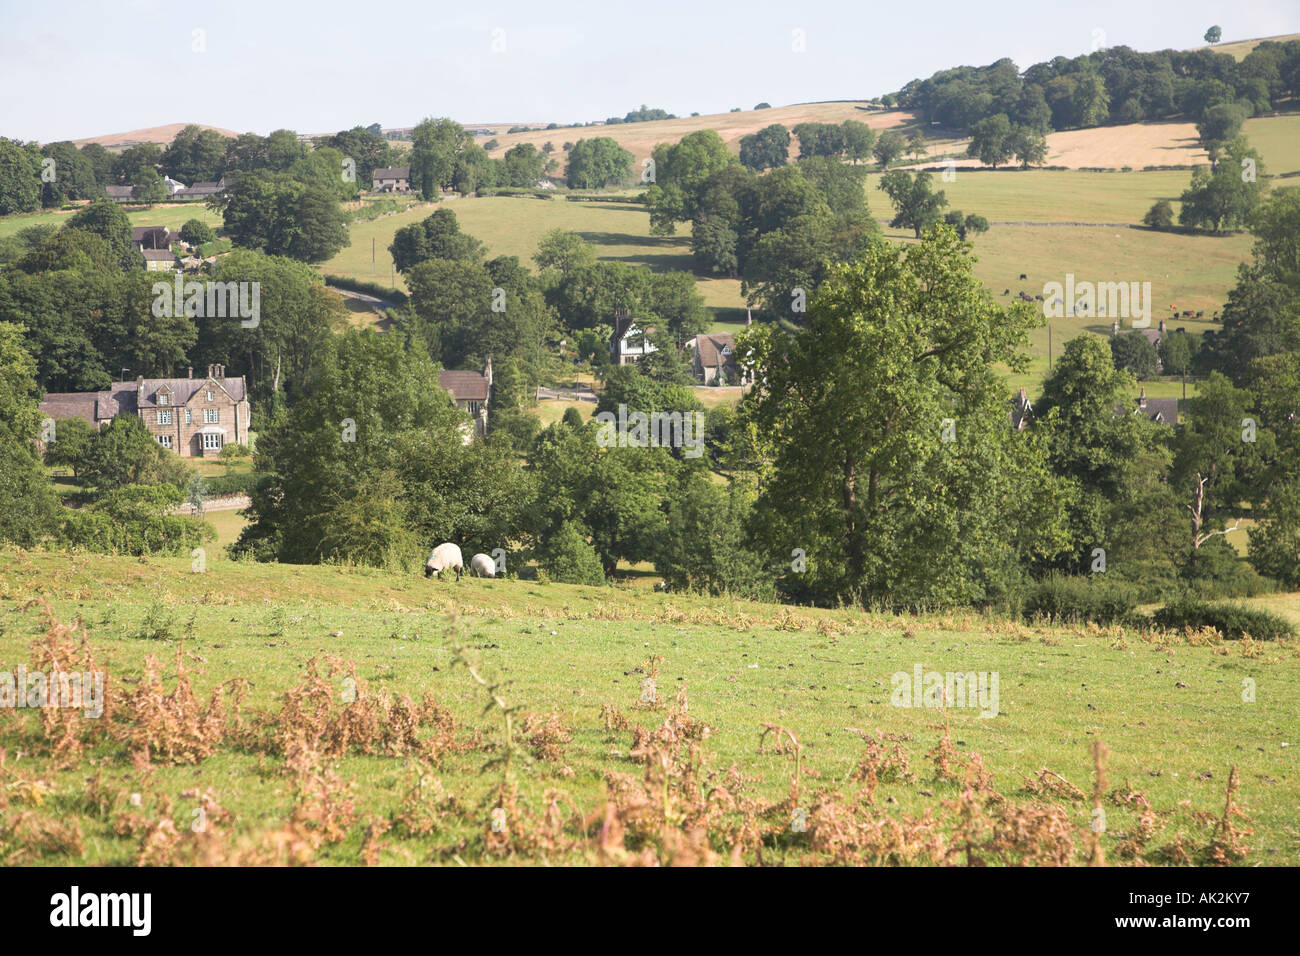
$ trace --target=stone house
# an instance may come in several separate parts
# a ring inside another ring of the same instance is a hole
[[[217,457],[224,446],[231,443],[248,445],[251,410],[244,376],[226,377],[224,365],[211,365],[205,378],[194,379],[192,368],[186,378],[146,379],[142,376],[133,381],[114,382],[106,391],[81,393],[47,393],[40,406],[42,416],[53,419],[79,417],[100,429],[118,415],[137,414],[158,443],[184,457]]]
[[[177,262],[177,257],[169,249],[144,249],[141,254],[144,258],[146,271],[170,271],[175,269]]]
[[[457,407],[469,413],[473,421],[472,429],[464,436],[467,445],[476,434],[479,438],[486,438],[488,411],[493,381],[492,362],[489,356],[483,373],[467,370],[444,370],[439,372],[439,384],[451,397]]]
[[[411,191],[409,179],[410,179],[410,171],[409,167],[380,168],[374,169],[372,173],[372,190],[376,192],[384,192],[407,193]]]
[[[752,383],[752,375],[744,371],[737,360],[733,335],[729,333],[708,333],[699,335],[688,341],[687,347],[692,353],[692,370],[696,379],[706,385],[742,386]]]

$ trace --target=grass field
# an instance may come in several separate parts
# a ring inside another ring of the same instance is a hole
[[[179,232],[181,226],[190,219],[197,218],[215,227],[219,227],[223,221],[221,216],[199,203],[157,204],[151,208],[126,208],[127,215],[133,226],[154,225],[166,226],[175,232]],[[75,210],[46,210],[30,213],[16,214],[0,218],[0,239],[33,225],[52,225],[60,228]]]
[[[690,739],[700,767],[683,782],[674,775],[687,751],[670,758],[662,792],[685,802],[718,786],[731,766],[747,783],[765,862],[827,862],[836,800],[853,804],[863,784],[846,779],[865,751],[857,731],[888,733],[910,760],[910,777],[881,775],[872,800],[854,812],[863,820],[913,821],[926,810],[946,822],[961,792],[926,755],[942,737],[938,711],[891,706],[892,675],[915,668],[999,673],[998,715],[982,719],[974,709],[950,709],[951,741],[958,753],[979,753],[996,789],[1021,804],[1055,804],[1078,862],[1088,837],[1093,742],[1110,747],[1103,850],[1117,864],[1122,840],[1140,825],[1125,794],[1142,790],[1153,810],[1145,859],[1160,863],[1158,848],[1180,843],[1193,855],[1210,842],[1232,766],[1253,828],[1246,862],[1285,865],[1300,863],[1294,696],[1300,661],[1295,645],[1190,644],[1110,630],[1026,627],[971,615],[905,619],[656,594],[639,588],[588,588],[511,580],[435,581],[377,571],[210,562],[203,578],[191,573],[189,559],[134,559],[0,551],[0,671],[32,663],[29,645],[43,633],[41,601],[62,621],[80,620],[112,694],[148,687],[145,657],[161,659],[162,695],[172,692],[179,638],[196,698],[181,723],[197,720],[212,689],[236,678],[250,683],[242,710],[260,730],[272,730],[284,695],[304,680],[303,663],[322,652],[350,660],[361,701],[375,694],[432,695],[455,721],[454,745],[425,758],[399,749],[366,755],[352,748],[304,777],[281,756],[222,739],[192,761],[167,761],[160,728],[150,758],[129,757],[130,744],[94,739],[67,761],[52,759],[33,714],[12,710],[0,717],[0,744],[11,760],[1,805],[14,829],[0,832],[0,859],[10,862],[121,864],[137,861],[265,862],[306,842],[316,863],[480,862],[507,848],[518,862],[601,860],[598,834],[608,778],[614,803],[624,806],[644,776],[657,794],[661,773],[635,757],[632,731],[606,728],[606,715],[622,714],[632,727],[681,726],[682,714],[641,702],[652,670],[660,697],[689,694],[689,718],[711,728]],[[557,745],[556,759],[514,758],[519,804],[511,802],[505,847],[489,822],[500,791],[501,724],[484,711],[485,696],[443,639],[453,629],[480,673],[519,714],[554,715],[571,740],[538,731],[538,746]],[[793,755],[759,744],[764,722],[789,729],[801,744],[796,792]],[[1082,792],[1028,793],[1021,789],[1045,767]],[[321,673],[321,707],[345,693],[344,674]],[[808,809],[808,832],[790,833],[791,812]],[[201,793],[213,832],[193,830]],[[1269,603],[1300,619],[1295,595]],[[725,827],[719,822],[709,840],[726,854]],[[1254,702],[1241,699],[1247,677],[1258,685]],[[655,806],[669,823],[678,820],[672,806]],[[35,826],[45,840],[19,842]]]
[[[996,226],[974,240],[976,273],[999,302],[1009,302],[1020,290],[1039,295],[1047,281],[1065,282],[1067,272],[1080,281],[1151,282],[1153,324],[1171,316],[1170,306],[1204,312],[1204,318],[1170,321],[1196,334],[1214,327],[1213,313],[1222,307],[1240,262],[1247,260],[1251,243],[1249,235],[1207,236],[1060,224],[1079,221],[1136,222],[1155,199],[1176,197],[1188,178],[1186,172],[1100,173],[1041,171],[998,173],[958,172],[955,181],[942,184],[952,206],[996,221],[1041,222],[1045,225]],[[600,259],[659,269],[690,269],[689,233],[683,228],[673,237],[650,236],[648,215],[643,208],[619,203],[571,203],[562,201],[490,197],[457,200],[451,204],[464,230],[484,241],[491,255],[516,255],[528,266],[540,238],[554,227],[575,231],[593,244]],[[353,227],[353,245],[322,266],[323,272],[369,279],[370,238],[374,238],[381,269],[392,269],[386,248],[397,228],[427,216],[429,206]],[[743,324],[745,313],[738,280],[701,278],[696,285],[713,315],[715,331],[735,331]],[[1052,339],[1056,355],[1068,339],[1085,330],[1109,334],[1110,319],[1070,317],[1053,321]],[[1047,369],[1048,330],[1044,327],[1032,333],[1030,383],[1039,381]],[[872,175],[868,183],[868,204],[876,216],[885,216],[889,206]],[[1177,383],[1166,382],[1149,391],[1154,396],[1182,392]],[[892,240],[911,241],[911,233],[885,228]]]

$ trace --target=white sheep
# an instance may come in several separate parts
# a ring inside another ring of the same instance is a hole
[[[447,569],[454,569],[459,582],[463,569],[463,560],[461,551],[457,545],[448,542],[439,545],[433,550],[426,564],[424,577],[429,578]]]
[[[482,553],[478,553],[471,558],[470,567],[470,572],[471,576],[491,578],[495,576],[495,564],[491,557]]]

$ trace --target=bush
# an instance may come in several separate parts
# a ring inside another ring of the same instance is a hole
[[[363,203],[359,208],[344,210],[345,221],[353,222],[373,220],[386,215],[404,211],[407,207],[407,203],[385,198]]]
[[[605,578],[600,559],[591,544],[587,541],[581,525],[571,521],[564,523],[556,533],[545,544],[539,554],[539,564],[553,582],[592,585],[605,585]]]
[[[212,242],[216,237],[214,230],[205,222],[195,217],[186,221],[182,226],[180,232],[180,238],[185,242],[196,246],[205,243]]]
[[[220,238],[198,245],[195,250],[195,254],[200,258],[208,258],[220,255],[229,252],[233,249],[233,244],[230,239]]]
[[[1170,229],[1174,223],[1174,215],[1171,203],[1166,200],[1160,200],[1153,205],[1144,216],[1143,223],[1147,226],[1154,229]]]
[[[1090,622],[1102,625],[1121,623],[1129,617],[1137,606],[1138,595],[1136,589],[1126,583],[1099,579],[1095,576],[1077,577],[1053,575],[1030,587],[1022,602],[1022,608],[1026,618],[1046,618],[1053,621],[1079,623]]]
[[[183,492],[171,485],[144,486],[132,485],[114,490],[85,508],[67,512],[56,535],[61,546],[96,552],[140,556],[148,554],[188,554],[192,548],[214,541],[217,535],[211,526],[197,518],[166,513],[183,502]]]
[[[1186,629],[1195,630],[1208,627],[1217,630],[1225,639],[1234,640],[1248,636],[1256,640],[1270,640],[1295,637],[1295,627],[1284,618],[1266,610],[1228,603],[1209,603],[1190,598],[1183,598],[1170,603],[1153,613],[1152,619],[1157,626],[1170,630],[1181,631]]]
[[[1251,597],[1276,590],[1275,586],[1240,558],[1225,536],[1217,536],[1185,556],[1178,564],[1179,576],[1195,594],[1204,599],[1236,597]]]
[[[204,478],[206,493],[208,497],[217,497],[243,494],[251,496],[263,475],[255,472],[237,472],[219,476]]]

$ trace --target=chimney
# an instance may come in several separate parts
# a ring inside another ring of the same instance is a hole
[[[207,372],[207,378],[215,378],[215,365],[209,364]]]
[[[493,377],[492,360],[490,355],[488,355],[484,372],[484,377],[489,388],[490,389],[493,383]]]
[[[1147,404],[1147,399],[1145,393],[1145,388],[1143,385],[1140,389],[1140,394],[1138,400],[1139,409],[1145,409]]]
[[[192,380],[193,374],[193,366],[188,366],[187,369],[187,378]]]
[[[137,410],[143,402],[144,382],[144,376],[138,375],[136,381],[137,403]]]

